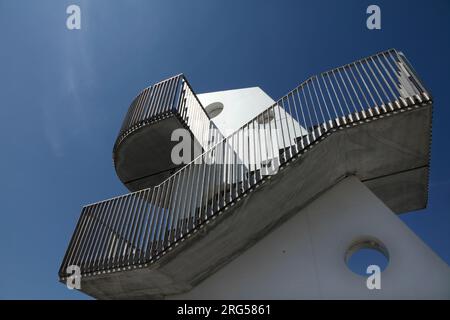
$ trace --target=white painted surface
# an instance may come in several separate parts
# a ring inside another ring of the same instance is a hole
[[[196,95],[205,108],[210,104],[216,102],[221,102],[224,106],[223,112],[212,120],[226,137],[237,130],[247,122],[251,120],[274,103],[273,99],[258,87],[250,87],[252,88],[247,88],[214,92],[200,94]]]
[[[227,136],[234,132],[260,114],[268,108],[274,105],[275,101],[270,97],[259,87],[246,88],[231,90],[199,94],[197,96],[205,108],[212,103],[219,102],[224,106],[223,111],[216,117],[212,119],[224,136]],[[287,104],[282,107],[276,106],[273,111],[276,122],[276,126],[272,120],[272,128],[276,127],[284,132],[286,139],[285,146],[289,145],[287,141],[288,139],[288,129],[290,132],[290,140],[293,141],[295,137],[306,133],[306,130],[302,128],[299,124],[288,112],[294,112],[293,106],[289,107]],[[279,140],[281,145],[282,138],[280,135]],[[298,116],[294,115],[295,119]]]
[[[450,268],[368,189],[357,179],[352,177],[346,179],[325,193],[312,203],[234,260],[187,293],[170,297],[174,299],[282,299],[381,299],[450,298]],[[381,290],[369,290],[366,286],[366,278],[355,274],[346,267],[344,259],[347,250],[356,241],[374,237],[384,244],[389,252],[390,260],[388,265],[381,275]]]
[[[279,150],[286,147],[294,145],[296,138],[307,133],[300,125],[290,113],[294,108],[287,105],[281,107],[277,105],[269,112],[265,113],[263,119],[268,119],[269,113],[274,119],[266,123],[254,121],[250,126],[246,126],[244,130],[235,135],[227,147],[233,150],[242,163],[250,163],[256,165],[252,168],[261,169],[261,164],[278,157]],[[224,136],[228,137],[250,121],[275,104],[274,100],[258,87],[247,88],[207,93],[197,95],[203,105],[207,110],[209,105],[220,102],[223,106],[223,110],[219,115],[212,119]],[[247,165],[244,169],[248,170]]]

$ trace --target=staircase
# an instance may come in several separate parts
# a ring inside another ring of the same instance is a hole
[[[184,76],[179,75],[143,90],[133,101],[114,148],[114,161],[119,177],[134,192],[85,206],[82,212],[59,272],[60,282],[67,280],[66,268],[71,265],[79,266],[82,274],[82,291],[98,298],[159,298],[187,291],[245,250],[273,229],[348,175],[355,175],[395,212],[400,213],[426,207],[427,195],[432,99],[403,54],[391,49],[309,78],[231,135],[224,137],[209,119]],[[190,164],[174,166],[166,160],[173,145],[160,148],[161,140],[149,142],[153,134],[167,137],[177,127],[191,131],[192,141],[202,151]],[[141,151],[148,141],[158,152]],[[152,170],[151,179],[141,177]],[[139,164],[141,172],[133,171]],[[283,111],[292,117],[282,117]],[[151,155],[152,161],[143,160]]]

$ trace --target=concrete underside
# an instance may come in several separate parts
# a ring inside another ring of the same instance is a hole
[[[297,213],[327,190],[348,176],[355,176],[374,192],[393,212],[398,213],[425,208],[427,201],[428,172],[431,123],[431,104],[387,115],[377,119],[337,130],[327,135],[300,157],[283,168],[279,173],[268,180],[214,219],[147,268],[106,274],[83,278],[82,283],[82,291],[98,299],[162,298],[166,296],[186,292],[214,273],[250,247],[276,227]]]
[[[172,132],[177,129],[185,128],[176,116],[173,115],[169,117],[142,127],[129,135],[121,142],[115,152],[115,167],[117,175],[120,179],[130,191],[138,191],[158,184],[170,177],[180,166],[174,165],[171,159],[171,151],[178,141],[171,141]]]

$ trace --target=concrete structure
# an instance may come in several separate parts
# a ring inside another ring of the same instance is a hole
[[[426,207],[431,129],[432,99],[403,55],[392,49],[310,78],[276,102],[257,87],[196,95],[183,75],[179,75],[143,90],[132,103],[114,147],[114,162],[119,177],[133,193],[85,206],[60,269],[60,278],[63,283],[67,278],[66,268],[71,265],[79,266],[82,273],[82,291],[101,299],[140,298],[449,298],[450,269],[394,215]],[[389,265],[382,275],[382,290],[368,290],[362,277],[351,272],[344,263],[347,256],[355,249],[366,245],[379,249],[389,256]],[[191,143],[202,152],[190,163],[175,166],[170,156],[174,143],[169,143],[171,132],[180,128],[188,129]],[[431,269],[433,273],[419,279],[425,271]]]
[[[177,299],[394,299],[400,298],[425,299],[436,299],[450,297],[450,268],[435,254],[381,201],[356,177],[352,176],[341,181],[272,232],[238,257],[188,292],[183,294],[170,297]],[[381,290],[368,290],[365,277],[353,273],[346,264],[345,257],[351,245],[374,239],[386,247],[389,254],[389,263],[381,276]]]

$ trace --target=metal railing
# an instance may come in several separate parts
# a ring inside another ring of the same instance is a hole
[[[219,133],[213,122],[211,122],[209,117],[183,74],[180,74],[143,89],[134,99],[125,117],[114,146],[113,153],[120,144],[131,133],[142,127],[172,115],[177,116],[182,123],[186,125],[203,148],[207,148],[211,142],[206,140],[209,132],[213,130],[217,135]],[[220,134],[216,139],[223,138]]]
[[[80,267],[83,275],[90,275],[102,272],[111,272],[145,266],[156,260],[180,240],[192,234],[242,196],[256,187],[271,174],[276,174],[276,166],[282,166],[306,150],[327,132],[371,119],[387,113],[428,102],[431,98],[402,54],[394,50],[389,50],[326,72],[308,79],[228,137],[222,139],[194,160],[157,186],[85,206],[61,266],[60,275],[63,279],[67,265],[76,265]],[[134,111],[130,111],[130,118],[133,118]]]

